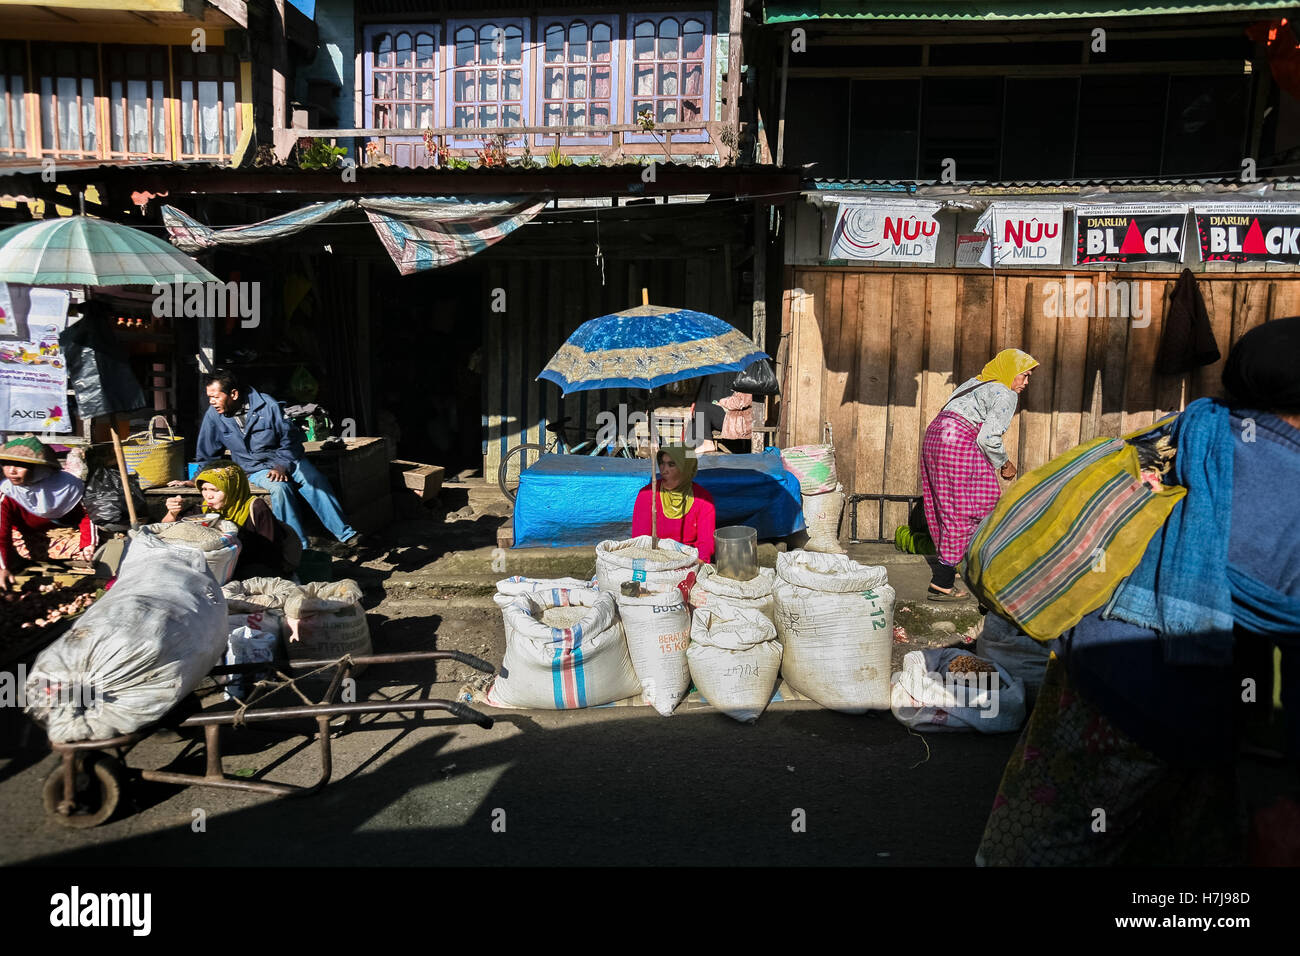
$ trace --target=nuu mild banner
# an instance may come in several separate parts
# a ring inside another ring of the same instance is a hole
[[[1195,207],[1195,218],[1202,261],[1255,262],[1259,261],[1300,264],[1300,204],[1272,203],[1198,203]]]
[[[995,256],[998,267],[1030,264],[1039,265],[1060,265],[1062,253],[1063,205],[1047,203],[995,203],[988,206],[977,222],[976,231],[991,236],[991,241],[984,249],[980,261],[982,265],[991,266]]]
[[[937,203],[916,201],[904,203],[840,203],[832,236],[829,258],[836,259],[934,264],[940,224],[935,216],[941,206]]]
[[[1102,262],[1180,262],[1182,258],[1186,220],[1187,206],[1178,204],[1116,204],[1112,205],[1081,205],[1076,208],[1076,247],[1075,264]]]

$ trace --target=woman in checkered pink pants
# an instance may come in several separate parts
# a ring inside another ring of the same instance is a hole
[[[1001,494],[997,474],[1010,481],[1018,471],[1003,449],[1002,437],[1010,425],[1017,408],[1019,396],[1038,362],[1020,349],[1002,350],[978,375],[961,385],[926,430],[922,450],[922,483],[925,517],[939,555],[929,588],[930,600],[955,601],[967,598],[969,593],[956,587],[956,569],[978,524],[991,512]]]

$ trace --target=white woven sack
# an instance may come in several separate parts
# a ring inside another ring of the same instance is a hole
[[[514,576],[497,582],[497,592],[493,599],[497,606],[503,610],[512,603],[518,595],[560,589],[591,589],[596,587],[595,580],[582,580],[570,577],[549,579],[537,579],[520,576]]]
[[[781,667],[782,649],[773,623],[758,610],[740,608],[700,609],[694,615],[687,656],[692,680],[707,702],[732,718],[747,723],[755,722],[772,698]]]
[[[966,653],[960,648],[933,648],[909,652],[904,658],[902,670],[894,679],[891,695],[891,709],[895,717],[907,727],[923,732],[974,731],[985,733],[1003,733],[1019,730],[1026,717],[1025,687],[1021,680],[1013,677],[999,665],[996,673],[989,672],[950,674],[947,666],[956,658]]]
[[[488,705],[499,707],[548,709],[557,710],[594,706],[639,695],[642,689],[631,663],[621,621],[612,596],[592,589],[576,589],[520,595],[505,610],[506,652],[499,674],[485,695]],[[576,606],[590,609],[578,623],[566,628],[551,628],[540,620],[549,607]]]
[[[282,612],[268,608],[255,611],[236,614],[227,614],[227,626],[230,632],[244,626],[270,634],[278,639],[284,634],[284,622]]]
[[[600,542],[596,547],[596,576],[599,589],[617,596],[623,583],[634,580],[639,581],[645,589],[656,592],[665,591],[680,584],[693,571],[698,559],[698,549],[667,539],[660,539],[654,551],[663,557],[644,557],[645,553],[651,551],[652,536],[642,535],[622,541],[608,540]]]
[[[142,526],[129,532],[128,537],[132,542],[142,536],[150,536],[165,543],[170,547],[191,548],[203,553],[208,566],[218,584],[223,586],[231,580],[242,549],[242,543],[238,536],[238,526],[228,521],[207,524],[199,522],[182,521],[169,523],[162,522]]]
[[[844,554],[845,550],[840,544],[838,534],[839,524],[844,502],[842,486],[837,485],[834,490],[819,494],[802,496],[802,506],[809,539],[803,550],[833,554]]]
[[[335,582],[313,582],[303,586],[298,594],[291,595],[286,601],[284,610],[290,635],[287,651],[291,660],[338,658],[345,655],[362,656],[371,654],[372,646],[364,609],[360,602],[362,594],[360,586],[350,578]],[[322,676],[332,677],[332,672],[325,672]]]
[[[618,596],[616,600],[634,670],[641,684],[644,699],[663,716],[670,716],[687,694],[690,684],[690,674],[687,657],[691,628],[691,612],[679,588],[636,598]]]
[[[895,592],[888,584],[886,568],[861,565],[844,556],[796,551],[777,555],[776,626],[785,650],[782,673],[793,688],[827,708],[848,713],[889,709],[893,620]]]
[[[38,654],[26,681],[27,713],[45,726],[51,742],[102,739],[129,733],[162,718],[219,663],[227,647],[226,603],[199,550],[170,547],[152,535],[135,539],[122,564],[115,585],[72,624],[71,629]]]
[[[743,608],[758,611],[775,623],[775,604],[773,592],[776,579],[775,570],[768,568],[759,568],[758,576],[748,581],[739,581],[720,575],[714,565],[704,565],[699,570],[689,599],[692,608]]]

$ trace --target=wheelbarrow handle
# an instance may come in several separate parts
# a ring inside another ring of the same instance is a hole
[[[486,729],[491,729],[494,724],[494,718],[483,714],[460,701],[450,701],[450,710],[455,716],[464,721],[475,724]]]
[[[451,652],[455,660],[482,672],[491,674],[495,672],[495,666],[476,656],[460,651]]]

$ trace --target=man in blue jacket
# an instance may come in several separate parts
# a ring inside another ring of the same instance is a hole
[[[272,513],[298,535],[305,550],[309,546],[300,509],[300,495],[315,512],[327,530],[342,543],[356,544],[357,532],[349,526],[329,482],[304,455],[302,446],[278,403],[271,397],[251,388],[244,389],[235,375],[228,371],[215,371],[208,376],[206,390],[210,406],[202,422],[197,442],[197,459],[204,462],[218,458],[224,450],[229,450],[232,458],[246,473],[250,483],[270,490]]]

